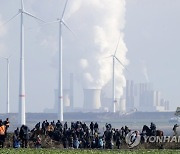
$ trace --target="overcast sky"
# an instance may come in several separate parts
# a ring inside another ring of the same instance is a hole
[[[180,88],[180,73],[178,67],[179,66],[180,46],[179,42],[180,36],[180,28],[179,30],[180,22],[180,1],[176,0],[127,0],[126,11],[126,24],[124,34],[125,32],[125,40],[128,50],[127,57],[130,61],[130,65],[127,67],[131,70],[132,76],[128,74],[128,78],[132,78],[137,81],[142,81],[146,79],[143,75],[143,67],[146,66],[148,75],[149,77],[149,81],[153,83],[155,89],[160,90],[164,98],[170,101],[170,106],[171,110],[175,110],[179,103],[180,98],[179,94]]]
[[[178,59],[180,56],[179,52],[180,48],[179,40],[180,34],[180,0],[125,0],[126,4],[125,17],[121,11],[123,19],[119,20],[126,23],[124,24],[119,23],[122,34],[124,33],[124,41],[128,51],[124,53],[125,58],[120,60],[127,64],[126,58],[129,62],[127,66],[129,73],[125,73],[126,78],[138,82],[146,82],[148,80],[153,83],[155,89],[161,91],[164,98],[170,101],[170,109],[174,111],[179,104],[180,97],[179,93],[180,89],[180,73],[178,67],[180,62]],[[26,108],[27,112],[41,112],[46,108],[53,108],[54,104],[54,91],[57,87],[57,75],[58,31],[58,25],[55,24],[51,25],[41,26],[41,23],[34,20],[29,17],[25,17],[25,57],[26,93]],[[10,112],[18,112],[19,78],[19,43],[20,17],[16,17],[16,18],[3,27],[0,27],[0,56],[11,56],[10,71]],[[26,10],[37,16],[38,16],[47,21],[55,20],[61,15],[63,6],[65,2],[64,0],[24,0]],[[98,19],[96,15],[92,15],[92,17],[88,18],[91,14],[92,9],[87,10],[81,10],[81,14],[84,11],[84,16],[78,14],[75,10],[71,10],[71,3],[75,4],[75,0],[69,0],[69,5],[66,11],[65,19],[67,23],[78,36],[83,36],[79,34],[81,26],[83,26],[94,24],[90,21],[96,22]],[[64,46],[65,57],[64,60],[66,65],[64,67],[66,68],[68,64],[73,58],[69,60],[69,56],[77,58],[78,57],[76,53],[69,53],[68,51],[70,44],[76,49],[82,50],[82,48],[87,48],[91,49],[91,46],[84,47],[81,40],[89,38],[75,38],[69,31],[64,30],[65,37],[63,38],[67,45]],[[17,13],[20,6],[20,0],[0,0],[0,23],[2,23]],[[6,74],[5,61],[0,59],[0,113],[4,113],[6,110]],[[82,100],[81,96],[76,93],[76,99]],[[76,102],[75,106],[79,106],[83,103]],[[109,47],[114,49],[116,42]],[[122,10],[123,6],[115,6],[121,10]],[[68,88],[69,84],[66,84],[64,88]],[[98,12],[101,8],[93,11]],[[91,45],[91,40],[88,41],[89,45]],[[66,77],[65,82],[67,83],[68,79]],[[72,15],[73,11],[77,14]],[[101,6],[99,4],[93,6]],[[82,20],[87,16],[86,20]],[[76,43],[79,47],[75,47]],[[110,11],[111,15],[114,12]],[[78,7],[77,5],[72,8]],[[103,14],[105,12],[99,12]],[[86,28],[88,36],[88,30]],[[79,0],[77,0],[78,5]]]

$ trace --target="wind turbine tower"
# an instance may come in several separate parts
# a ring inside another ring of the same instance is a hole
[[[40,22],[45,22],[39,18],[38,18],[31,14],[26,11],[25,11],[24,7],[23,0],[21,0],[21,7],[20,12],[21,16],[21,20],[20,37],[20,73],[19,90],[19,124],[26,124],[25,109],[25,80],[24,69],[25,71],[24,64],[24,14],[25,14],[36,19],[42,21]]]
[[[63,26],[64,26],[70,31],[74,34],[73,32],[65,22],[63,18],[64,18],[65,12],[67,6],[68,0],[66,0],[66,2],[62,13],[61,18],[59,18],[55,21],[49,22],[44,25],[56,23],[60,24],[59,25],[59,41],[58,39],[59,43],[59,56],[58,63],[59,61],[58,74],[58,100],[57,98],[58,102],[57,102],[58,104],[58,112],[57,114],[58,120],[62,121],[64,120],[63,115],[63,34],[62,36],[63,32]]]
[[[120,40],[120,36],[119,38],[114,54],[112,56],[113,62],[113,66],[112,70],[113,68],[112,75],[112,96],[113,110],[114,114],[116,111],[116,105],[117,103],[115,91],[116,86],[115,77],[115,62],[116,60],[127,70],[123,63],[116,57],[116,53],[119,45]]]
[[[65,5],[62,15],[60,19],[58,19],[59,25],[59,73],[58,71],[59,76],[58,89],[59,98],[58,99],[58,118],[61,122],[62,121],[64,120],[63,115],[63,61],[61,60],[63,60],[62,56],[63,58],[63,54],[62,52],[63,48],[62,43],[63,45],[62,34],[62,27],[63,25],[72,32],[71,30],[64,21],[63,19],[65,12],[68,1],[69,0],[67,0],[65,4]]]
[[[23,0],[21,0],[21,9],[20,11],[21,15],[21,19],[20,36],[20,70],[19,87],[19,124],[24,124],[24,125],[26,124],[25,109],[25,84],[24,67],[24,28],[23,11],[24,11]]]
[[[10,112],[9,105],[9,61],[10,57],[0,57],[1,58],[6,60],[7,64],[7,109],[6,113],[9,113]]]
[[[21,0],[21,7],[20,12],[21,16],[21,20],[20,37],[20,74],[19,91],[19,124],[26,124],[25,109],[25,80],[24,69],[25,71],[24,64],[24,17],[23,15],[25,14],[33,18],[42,22],[46,22],[41,19],[31,14],[26,11],[25,12],[23,0]]]

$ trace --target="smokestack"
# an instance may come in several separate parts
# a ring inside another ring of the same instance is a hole
[[[89,110],[87,111],[91,111],[95,110],[100,109],[101,105],[101,103],[100,99],[101,89],[84,89],[84,109]]]

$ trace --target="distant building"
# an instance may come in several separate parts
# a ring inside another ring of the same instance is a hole
[[[134,90],[134,82],[132,81],[126,80],[126,111],[129,111],[134,110],[134,99],[135,95]]]
[[[169,109],[169,101],[165,100],[166,99],[161,99],[161,106],[164,106],[165,111],[168,111]]]
[[[132,111],[130,110],[136,109],[139,111],[147,112],[151,112],[160,111],[158,112],[164,111],[168,111],[169,109],[169,102],[164,100],[161,95],[161,92],[159,91],[155,91],[151,83],[144,83],[134,84],[134,82],[132,81],[127,80],[126,83],[126,110],[128,111]]]
[[[122,99],[121,97],[119,105],[119,109],[120,113],[125,113],[126,111],[126,101],[123,97]]]

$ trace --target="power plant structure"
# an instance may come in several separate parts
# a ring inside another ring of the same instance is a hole
[[[63,92],[63,107],[65,108],[70,107],[70,90],[68,89],[64,89]]]
[[[121,97],[119,104],[119,112],[121,113],[125,113],[126,111],[126,99],[122,98]]]
[[[169,101],[168,101],[161,97],[161,92],[153,89],[152,83],[136,83],[136,84],[132,81],[127,80],[126,83],[126,96],[125,94],[126,102],[126,109],[127,111],[131,111],[135,109],[139,110],[137,111],[148,112],[165,111],[169,110]]]
[[[152,83],[134,83],[134,81],[128,80],[126,82],[126,87],[124,87],[124,95],[120,98],[116,98],[117,102],[116,103],[116,108],[115,112],[117,112],[121,114],[134,112],[136,111],[149,112],[153,112],[168,111],[169,109],[169,101],[168,101],[161,97],[161,92],[153,89]],[[73,89],[74,88],[73,83],[73,76],[71,73],[70,78],[70,84],[68,89],[63,89],[63,107],[66,113],[67,112],[112,112],[112,104],[111,102],[112,98],[107,96],[106,95],[103,91],[102,89],[90,88],[84,88],[80,96],[82,99],[82,104],[78,109],[76,106],[73,101],[74,96]],[[57,110],[58,99],[55,100],[55,110]],[[58,92],[59,91],[55,90],[55,99],[58,95]],[[78,100],[80,99],[78,96]]]
[[[133,110],[134,108],[134,82],[132,81],[126,80],[126,110],[129,111]]]
[[[63,107],[65,112],[70,111],[71,111],[71,105],[70,107],[71,102],[70,95],[70,89],[63,89]],[[54,110],[57,111],[58,111],[58,96],[57,98],[58,94],[58,89],[55,89],[54,91],[55,97],[55,101]]]
[[[95,111],[100,109],[101,107],[101,98],[100,100],[101,93],[101,89],[85,89],[83,90],[84,94],[84,103],[83,107],[84,105],[84,110],[87,111]]]

